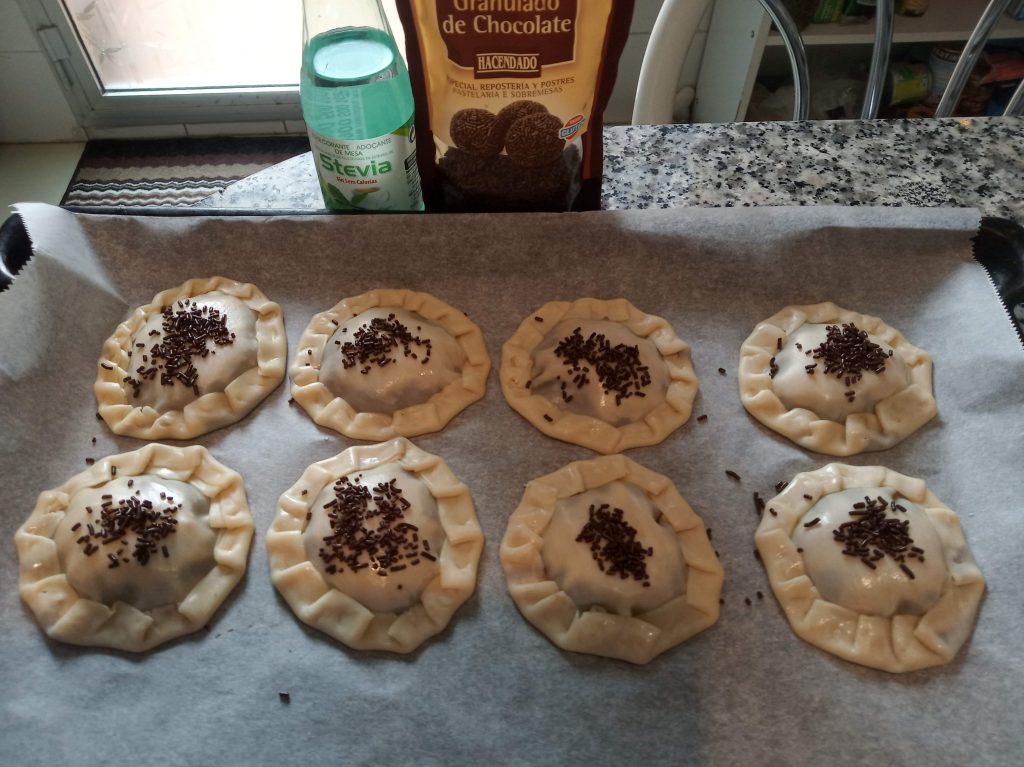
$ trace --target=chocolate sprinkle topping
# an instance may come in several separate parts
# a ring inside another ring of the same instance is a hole
[[[880,374],[885,371],[885,363],[894,354],[891,350],[887,352],[880,346],[869,340],[868,334],[853,323],[840,325],[830,325],[826,327],[826,339],[811,352],[813,359],[818,360],[823,364],[823,371],[826,375],[831,374],[842,380],[847,387],[851,387],[862,379],[864,371]],[[855,398],[855,390],[849,389],[844,393],[849,402],[853,402]],[[805,365],[805,370],[809,375],[814,373],[815,367]]]
[[[907,560],[916,559],[924,561],[923,550],[913,545],[914,541],[909,532],[909,520],[886,517],[891,504],[882,496],[872,498],[865,496],[863,503],[857,502],[848,514],[853,518],[832,531],[833,539],[838,543],[844,544],[843,554],[857,557],[871,569],[875,569],[875,562],[888,556],[898,563],[903,571],[912,579],[915,575],[906,564]]]
[[[200,307],[196,301],[186,299],[162,308],[162,331],[156,331],[156,341],[150,349],[148,365],[141,365],[134,371],[138,377],[128,375],[122,380],[133,388],[133,397],[138,397],[144,381],[154,379],[159,375],[159,383],[164,386],[173,386],[176,382],[191,388],[195,395],[199,396],[198,373],[193,358],[204,358],[213,352],[209,345],[221,346],[232,345],[235,335],[228,330],[226,324],[227,316],[218,310],[207,305]],[[146,344],[135,344],[144,348]]]
[[[703,423],[707,421],[708,419],[708,415],[704,414],[703,414],[699,416],[698,415],[697,420],[699,423]]]
[[[358,365],[362,374],[368,374],[372,366],[382,367],[398,362],[398,356],[393,351],[401,348],[401,356],[420,360],[421,364],[427,364],[431,356],[432,342],[415,335],[391,313],[387,318],[377,317],[362,325],[354,332],[352,340],[346,342],[340,346],[343,368],[348,369]]]
[[[592,556],[599,569],[609,576],[618,575],[622,580],[629,577],[642,582],[644,587],[649,587],[650,583],[646,567],[646,559],[653,554],[653,549],[645,546],[636,540],[637,530],[624,520],[622,509],[611,507],[608,503],[599,506],[591,505],[589,509],[589,517],[575,541],[589,544]]]
[[[406,521],[405,512],[411,504],[403,495],[394,478],[387,483],[379,483],[371,490],[362,484],[358,476],[353,480],[346,476],[337,480],[333,487],[335,497],[324,506],[333,533],[323,538],[324,546],[318,552],[324,564],[342,571],[347,567],[353,572],[367,568],[381,576],[415,564],[419,556],[427,556],[419,539],[417,527]]]
[[[730,478],[736,481],[742,480],[739,474],[732,470],[725,470],[725,474]]]
[[[593,332],[585,339],[581,334],[581,328],[577,327],[571,334],[562,339],[554,349],[554,354],[562,359],[572,377],[571,381],[579,390],[592,380],[586,375],[593,369],[605,394],[615,393],[616,406],[623,400],[633,396],[645,397],[643,390],[652,382],[648,367],[641,363],[638,346],[629,346],[621,343],[613,346],[603,334]],[[563,388],[563,399],[567,396]]]
[[[133,495],[116,501],[110,495],[105,495],[96,526],[87,524],[88,533],[80,537],[76,542],[83,546],[85,555],[90,555],[100,548],[93,541],[105,545],[116,543],[125,544],[128,534],[135,534],[135,541],[131,556],[141,565],[146,565],[152,556],[160,550],[165,558],[169,556],[167,547],[161,542],[175,532],[178,521],[175,515],[182,506],[165,504],[163,508],[155,507],[152,502]],[[128,559],[117,559],[122,550],[118,548],[117,554],[107,553],[111,568],[117,567],[120,562],[129,563]]]

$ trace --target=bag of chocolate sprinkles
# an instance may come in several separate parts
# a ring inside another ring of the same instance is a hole
[[[405,33],[407,58],[416,105],[417,156],[428,211],[559,211],[599,209],[602,168],[602,117],[614,83],[619,59],[629,31],[634,0],[396,0]]]

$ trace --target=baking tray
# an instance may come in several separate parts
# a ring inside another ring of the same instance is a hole
[[[14,691],[0,707],[0,764],[103,763],[138,757],[139,742],[124,733],[146,733],[145,748],[170,765],[314,761],[431,765],[656,764],[862,764],[882,753],[894,764],[950,767],[1024,752],[1024,733],[1012,724],[1024,709],[1024,667],[1016,639],[1024,630],[1014,584],[1021,582],[1021,561],[1007,541],[1024,538],[1024,518],[1014,513],[1024,489],[1011,434],[1019,431],[1020,345],[1007,330],[986,273],[969,262],[977,212],[819,208],[812,210],[684,210],[502,218],[411,216],[402,227],[367,218],[238,218],[150,218],[81,216],[82,231],[101,254],[96,281],[126,301],[90,301],[93,281],[48,258],[21,270],[26,289],[0,299],[2,337],[33,339],[32,305],[21,324],[9,310],[24,301],[51,313],[38,373],[57,370],[51,397],[40,397],[34,373],[3,384],[0,450],[6,456],[5,539],[41,487],[54,486],[85,458],[136,446],[96,422],[87,388],[95,367],[95,347],[136,300],[198,272],[215,252],[221,270],[265,283],[288,317],[304,317],[336,296],[382,284],[416,285],[465,309],[484,328],[493,363],[524,311],[572,286],[581,293],[641,296],[687,330],[698,370],[706,370],[695,412],[709,414],[657,447],[636,450],[637,461],[672,478],[711,528],[727,574],[722,618],[714,628],[643,668],[554,650],[524,622],[509,598],[496,550],[524,482],[591,453],[542,438],[507,406],[498,386],[444,431],[416,442],[446,460],[471,489],[487,541],[476,592],[446,636],[409,658],[351,653],[297,621],[270,583],[262,539],[283,488],[310,463],[336,453],[345,440],[320,430],[278,390],[252,419],[196,440],[242,474],[258,531],[244,582],[208,632],[142,658],[67,647],[42,636],[13,588],[1,589],[8,644],[0,674]],[[923,433],[886,453],[886,464],[934,483],[940,497],[959,509],[991,586],[971,645],[948,667],[896,678],[808,650],[792,635],[771,595],[750,539],[756,520],[752,495],[823,461],[751,424],[736,396],[732,362],[750,326],[790,299],[836,294],[891,318],[937,357],[939,395],[951,404]],[[81,282],[88,315],[39,298],[66,291]],[[339,243],[363,243],[360,273],[349,268]],[[431,263],[407,253],[452,249]],[[81,342],[65,343],[59,329],[72,323]],[[877,287],[889,283],[911,299],[900,302]],[[238,239],[238,247],[227,245],[235,229],[259,231]],[[494,225],[528,230],[494,238]],[[15,562],[8,557],[2,575],[15,584]],[[139,253],[161,253],[135,273]],[[41,228],[37,242],[63,246]],[[294,344],[302,322],[287,325]],[[834,269],[849,260],[867,268]]]
[[[982,217],[974,246],[974,258],[985,268],[1021,341],[1024,346],[1024,227],[1009,219],[996,217]],[[275,210],[157,207],[131,207],[67,206],[67,210],[77,213],[111,215],[189,217],[194,216],[245,217],[249,216],[326,215],[340,215],[327,210]],[[0,292],[7,289],[13,278],[31,257],[31,244],[20,214],[14,213],[0,227]]]

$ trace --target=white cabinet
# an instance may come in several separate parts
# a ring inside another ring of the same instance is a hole
[[[756,0],[716,0],[702,60],[693,115],[693,122],[726,122],[744,119],[756,79],[763,62],[783,46],[782,38],[771,27],[770,19]],[[928,10],[921,18],[897,15],[894,28],[893,44],[963,41],[967,40],[988,0],[931,0]],[[869,58],[874,32],[874,22],[867,24],[812,24],[801,31],[813,72],[816,61],[824,57],[848,56],[852,59]],[[1024,22],[1003,16],[990,39],[1024,38]]]

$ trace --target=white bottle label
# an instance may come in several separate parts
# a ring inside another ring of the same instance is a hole
[[[314,159],[327,208],[344,210],[415,211],[423,209],[422,195],[415,153],[414,129],[411,121],[392,133],[369,139],[349,140],[327,137],[309,129],[309,137]]]

